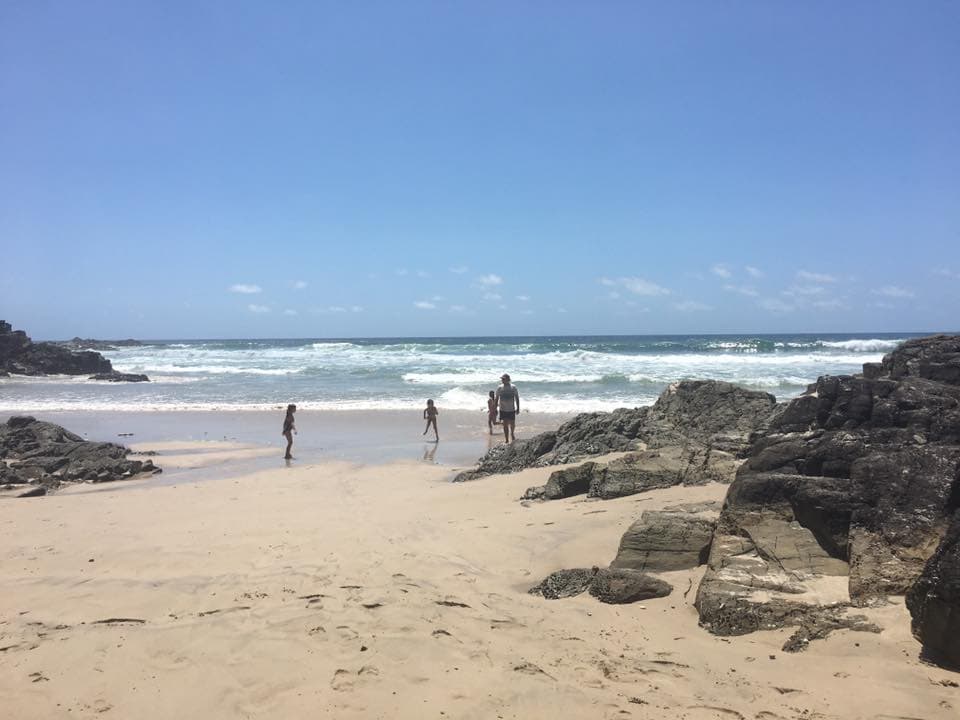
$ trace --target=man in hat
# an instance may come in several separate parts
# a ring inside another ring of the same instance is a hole
[[[520,409],[519,393],[516,387],[512,385],[509,374],[504,373],[501,377],[502,384],[496,391],[495,397],[499,411],[500,419],[503,425],[505,443],[512,443],[515,439],[515,418]]]

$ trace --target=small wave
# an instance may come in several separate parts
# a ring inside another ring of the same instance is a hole
[[[290,375],[304,372],[307,368],[303,366],[283,368],[272,368],[240,367],[217,365],[203,365],[181,366],[166,364],[162,365],[114,365],[119,372],[166,373],[180,373],[185,374],[194,373],[210,375],[239,375],[243,374],[252,375],[277,376]]]
[[[894,350],[904,339],[887,340],[881,339],[869,339],[861,340],[853,339],[855,340],[837,341],[823,341],[822,346],[826,348],[832,348],[855,352],[885,352]]]

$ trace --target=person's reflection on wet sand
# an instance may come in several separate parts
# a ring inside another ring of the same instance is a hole
[[[427,462],[434,463],[435,461],[435,455],[437,450],[438,444],[434,443],[429,444],[424,446],[423,460]]]

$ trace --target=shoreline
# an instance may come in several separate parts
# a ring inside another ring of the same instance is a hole
[[[424,439],[421,407],[409,410],[345,410],[334,412],[304,409],[296,413],[297,434],[294,439],[295,463],[306,464],[335,460],[366,464],[383,464],[399,460],[413,460],[454,469],[470,467],[491,447],[503,441],[502,426],[495,426],[493,436],[488,434],[485,411],[442,410],[439,419],[440,443]],[[5,421],[8,416],[27,414],[62,426],[86,439],[127,445],[136,451],[146,445],[171,442],[231,442],[275,452],[276,465],[281,465],[285,441],[280,434],[284,411],[209,412],[202,411],[98,412],[63,411],[28,413],[0,410],[0,420]],[[517,421],[517,440],[527,439],[543,431],[555,429],[575,414],[523,412]],[[268,469],[270,455],[266,452],[257,469]],[[153,459],[163,468],[163,454]]]

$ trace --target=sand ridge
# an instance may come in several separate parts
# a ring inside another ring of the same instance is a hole
[[[676,590],[669,597],[625,606],[606,606],[587,596],[553,602],[525,593],[553,569],[609,563],[624,530],[646,509],[723,497],[726,486],[674,488],[608,501],[517,502],[525,487],[544,483],[550,470],[539,469],[463,484],[450,484],[450,469],[409,461],[376,466],[330,461],[203,481],[204,470],[176,484],[138,483],[137,487],[4,502],[0,511],[0,668],[0,704],[8,718],[110,717],[554,718],[955,718],[960,709],[957,675],[920,664],[902,600],[866,613],[887,630],[879,635],[839,632],[796,655],[780,651],[788,630],[719,639],[699,628],[693,602],[700,570],[663,574]]]

